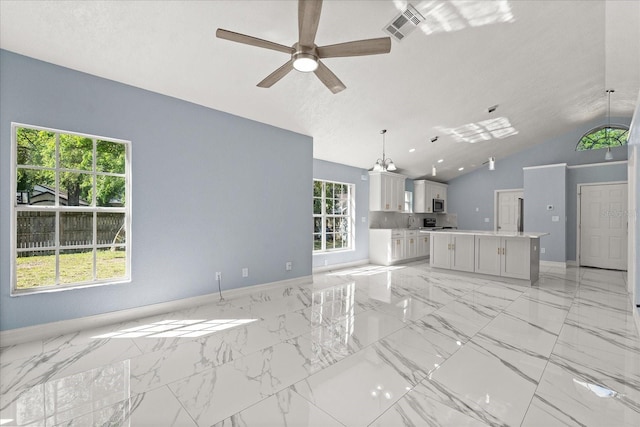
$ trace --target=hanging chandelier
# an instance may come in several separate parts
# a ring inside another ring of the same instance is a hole
[[[385,135],[388,130],[384,129],[379,132],[382,134],[383,142],[382,158],[377,159],[373,167],[373,171],[394,171],[397,169],[392,159],[385,157]]]

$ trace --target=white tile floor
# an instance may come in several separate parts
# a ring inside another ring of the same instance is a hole
[[[631,315],[631,305],[622,272],[569,268],[565,271],[547,268],[533,287],[435,271],[423,262],[388,268],[370,266],[316,275],[313,284],[282,286],[187,310],[1,349],[0,358],[0,426],[69,426],[255,426],[427,426],[640,426],[640,340]]]

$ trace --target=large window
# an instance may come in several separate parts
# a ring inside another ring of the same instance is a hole
[[[314,180],[313,187],[313,216],[314,228],[313,232],[314,252],[353,249],[354,218],[355,211],[354,202],[354,185],[327,181]]]
[[[12,271],[13,295],[82,286],[127,281],[130,277],[130,143],[124,141],[13,123],[12,128],[13,160],[12,186],[16,190],[12,214],[12,244],[14,252]]]

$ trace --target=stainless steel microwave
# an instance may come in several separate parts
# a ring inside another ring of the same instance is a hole
[[[445,211],[444,200],[442,199],[433,199],[433,203],[432,210],[434,213],[441,213]]]

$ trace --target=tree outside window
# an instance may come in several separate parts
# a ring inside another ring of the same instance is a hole
[[[353,245],[354,219],[354,185],[320,180],[314,180],[313,187],[313,230],[314,252],[352,249]]]
[[[15,293],[45,290],[57,287],[66,287],[128,280],[130,268],[129,240],[130,236],[129,142],[17,124],[12,125],[15,152],[14,171],[16,196],[13,208],[13,236],[15,252],[13,281]]]

